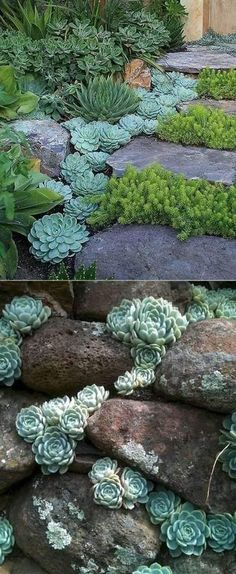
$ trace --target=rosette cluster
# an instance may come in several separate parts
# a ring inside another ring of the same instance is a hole
[[[89,416],[92,412],[101,407],[102,402],[107,399],[109,394],[103,387],[92,386],[85,387],[75,398],[64,397],[52,399],[40,405],[34,405],[21,409],[16,418],[16,428],[17,432],[27,443],[31,443],[36,462],[41,466],[42,473],[46,475],[59,472],[61,474],[65,474],[74,460],[76,447],[79,441],[83,439]]]
[[[114,384],[114,386],[117,391],[119,395],[126,396],[133,394],[134,391],[140,388],[145,388],[153,384],[155,380],[155,373],[154,369],[150,368],[144,368],[136,367],[129,371],[125,372],[125,374],[120,376]]]
[[[236,412],[231,413],[233,414],[224,419],[223,424],[224,430],[222,430],[220,441],[220,445],[224,445],[225,449],[222,453],[219,460],[223,463],[222,466],[223,470],[228,473],[229,477],[236,480]]]
[[[216,290],[210,290],[203,286],[198,286],[192,285],[192,302],[188,307],[186,313],[187,318],[190,323],[213,318],[217,318],[236,319],[236,289],[228,288],[220,288]]]
[[[12,551],[15,541],[13,533],[13,529],[10,523],[7,519],[3,518],[5,519],[0,519],[0,565],[4,564],[5,559]]]
[[[99,460],[94,464],[89,474],[89,477],[93,484],[94,500],[96,504],[112,509],[119,509],[123,507],[131,511],[138,503],[145,504],[148,500],[148,496],[153,487],[153,484],[147,480],[140,472],[132,470],[131,468],[127,467],[122,470],[118,469],[118,462],[107,457]]]
[[[160,564],[156,563],[155,563],[150,566],[141,566],[132,574],[172,574],[172,571],[170,567],[166,566],[161,566]]]

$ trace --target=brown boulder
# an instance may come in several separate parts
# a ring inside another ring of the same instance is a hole
[[[155,386],[156,393],[169,399],[178,400],[215,411],[226,413],[236,410],[236,320],[212,319],[207,321],[201,321],[190,325],[179,341],[170,348],[156,372],[157,376]]]
[[[130,87],[137,88],[143,87],[150,91],[152,79],[151,76],[151,72],[144,61],[139,59],[135,59],[130,62],[126,64],[125,69],[125,78],[124,76],[125,81]]]
[[[52,308],[54,315],[65,316],[67,312],[68,314],[72,314],[73,304],[73,289],[72,284],[68,281],[59,282],[55,281],[0,281],[0,289],[1,293],[0,310],[2,310],[6,303],[9,303],[14,296],[28,295],[33,297],[37,297],[42,299],[45,305],[48,305]]]

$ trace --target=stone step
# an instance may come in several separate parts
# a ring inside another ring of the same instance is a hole
[[[217,100],[205,98],[206,99],[200,99],[188,102],[181,103],[176,106],[178,111],[180,111],[187,112],[190,106],[194,106],[200,104],[207,107],[211,107],[216,108],[221,110],[225,113],[231,115],[236,115],[236,100]]]
[[[165,54],[165,56],[158,60],[157,63],[162,66],[165,71],[175,71],[190,74],[198,74],[207,67],[217,70],[227,70],[236,68],[236,57],[226,53],[219,52],[215,52],[209,49],[202,50],[192,50],[188,51],[172,52]]]
[[[234,182],[236,174],[236,152],[210,149],[204,147],[188,146],[184,146],[168,142],[163,142],[154,137],[141,136],[134,139],[126,146],[115,152],[108,160],[108,165],[112,167],[116,176],[121,177],[129,164],[135,165],[138,169],[142,169],[153,163],[159,163],[166,168],[176,173],[181,173],[190,179],[203,178],[213,182],[220,182],[226,185],[230,185]]]

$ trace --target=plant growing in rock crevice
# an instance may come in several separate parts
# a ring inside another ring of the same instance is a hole
[[[13,529],[10,523],[7,519],[0,519],[0,565],[2,565],[9,554],[11,554],[15,541],[13,531]]]

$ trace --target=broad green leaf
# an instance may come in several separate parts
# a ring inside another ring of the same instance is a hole
[[[37,105],[39,100],[38,96],[30,92],[25,92],[27,93],[22,94],[18,97],[17,104],[17,110],[18,114],[27,114],[31,112],[35,109]]]
[[[12,65],[9,65],[5,66],[0,66],[0,86],[4,88],[8,93],[12,95],[16,93],[17,91],[17,84],[14,73],[14,69]]]

